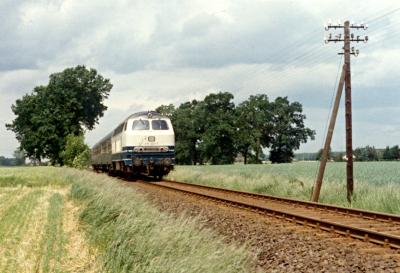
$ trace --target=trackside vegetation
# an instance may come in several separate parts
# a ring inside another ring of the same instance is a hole
[[[176,166],[175,170],[169,174],[168,179],[195,183],[238,190],[285,197],[290,197],[305,200],[310,200],[318,164],[317,162],[298,162],[287,164],[242,165],[242,164],[218,166]],[[356,162],[354,168],[355,190],[351,207],[366,209],[390,213],[400,214],[400,162]],[[320,202],[345,206],[349,206],[346,199],[346,162],[332,162],[327,165],[320,198]]]
[[[139,194],[131,187],[126,187],[120,180],[78,169],[47,167],[27,167],[23,168],[0,168],[0,272],[179,272],[255,272],[253,257],[244,247],[225,243],[210,230],[201,228],[195,220],[181,216],[177,218],[161,212],[150,205],[143,195]]]

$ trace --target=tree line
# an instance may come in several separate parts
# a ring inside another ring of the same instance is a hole
[[[388,146],[384,149],[378,149],[373,146],[368,145],[364,147],[359,147],[353,150],[354,161],[361,161],[359,162],[367,161],[391,161],[400,160],[400,151],[399,144],[391,147]],[[317,153],[313,154],[313,153],[306,154],[306,153],[296,155],[296,158],[300,160],[320,160],[322,153],[322,148]],[[328,159],[339,162],[345,161],[345,157],[346,153],[344,152],[332,152],[330,148],[328,155]]]
[[[315,132],[304,125],[306,117],[303,113],[302,105],[298,102],[290,102],[287,97],[278,97],[272,101],[264,94],[252,95],[246,100],[237,105],[233,102],[234,96],[228,92],[220,92],[207,95],[203,100],[194,100],[182,103],[177,108],[172,104],[159,106],[155,111],[170,117],[175,130],[176,144],[176,163],[181,164],[202,164],[206,163],[217,164],[232,164],[238,155],[242,156],[245,164],[250,163],[260,163],[265,158],[264,150],[269,149],[269,160],[274,163],[292,162],[294,150],[299,149],[301,143],[306,143],[308,139],[314,139]]]
[[[14,151],[13,156],[12,158],[4,157],[5,156],[0,156],[0,166],[21,166],[25,164],[25,157],[24,153],[19,150],[15,150],[17,151]]]

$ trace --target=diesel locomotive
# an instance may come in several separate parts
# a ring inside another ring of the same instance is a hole
[[[172,170],[175,162],[175,137],[173,127],[169,118],[153,111],[139,112],[131,115],[118,125],[115,129],[94,145],[92,149],[91,160],[92,168],[96,171],[100,171],[107,172],[112,175],[136,175],[140,174],[154,177],[160,179]]]

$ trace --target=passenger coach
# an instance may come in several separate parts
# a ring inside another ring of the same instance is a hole
[[[114,130],[92,147],[92,166],[94,170],[108,172],[111,174],[144,174],[160,178],[164,175],[168,174],[174,165],[175,147],[175,140],[174,131],[170,119],[155,112],[152,111],[148,112],[141,112],[133,114],[117,126]]]

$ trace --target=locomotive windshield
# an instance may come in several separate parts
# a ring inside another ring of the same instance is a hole
[[[147,120],[134,120],[133,122],[132,129],[135,130],[149,130],[149,121]]]
[[[164,120],[152,120],[152,129],[155,130],[168,130],[168,125],[166,121]]]

